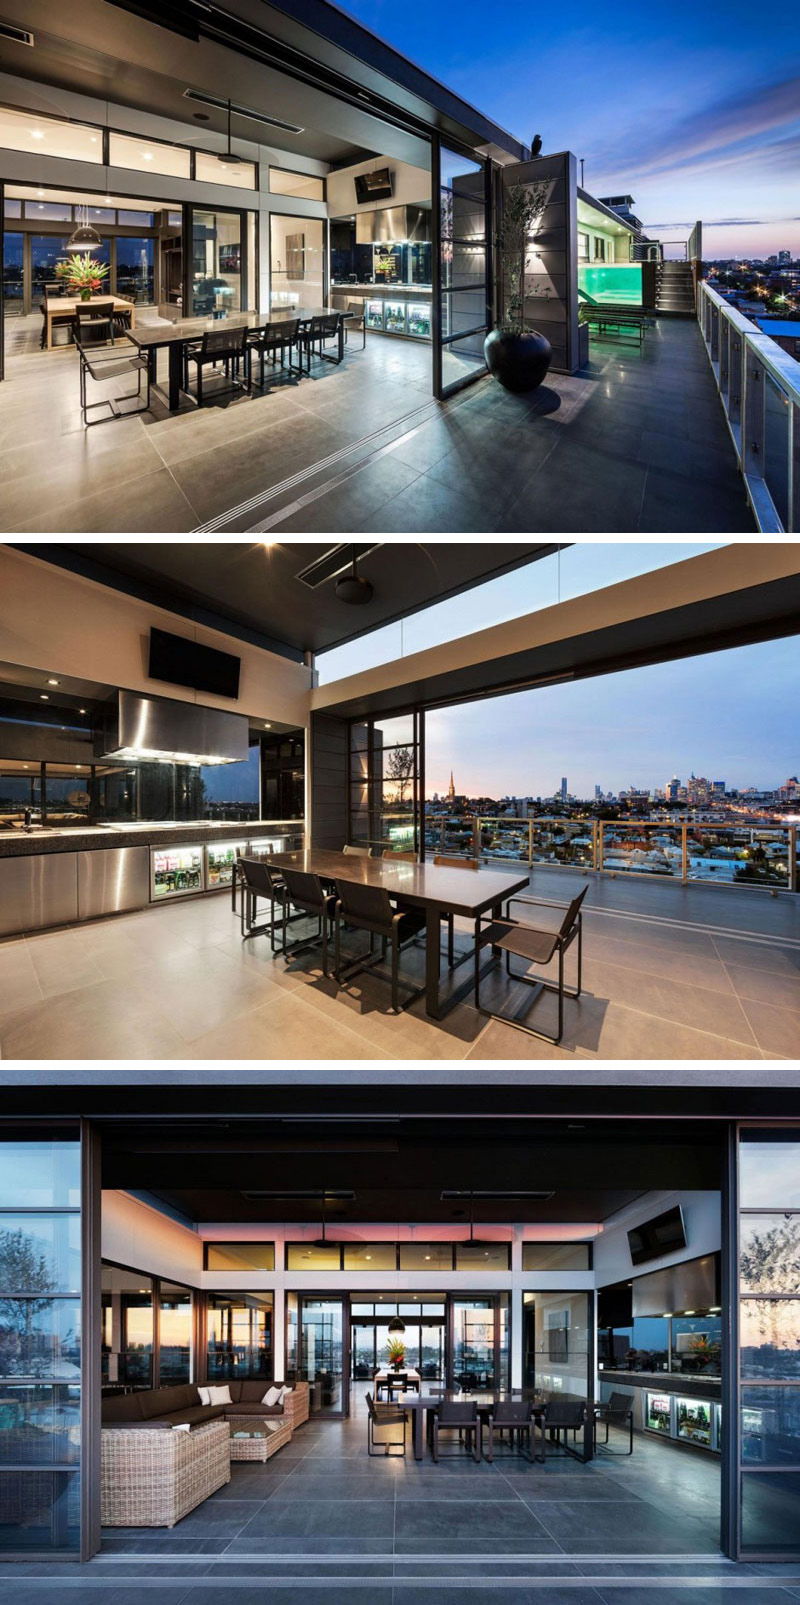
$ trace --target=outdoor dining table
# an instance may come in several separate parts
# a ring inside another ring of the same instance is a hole
[[[361,856],[322,849],[310,848],[293,853],[275,855],[269,860],[272,868],[295,868],[330,882],[339,879],[384,888],[401,907],[424,909],[426,918],[425,999],[426,1014],[438,1020],[472,989],[472,977],[450,993],[445,1001],[440,998],[440,923],[443,915],[456,914],[476,921],[479,915],[489,911],[500,918],[503,902],[529,885],[528,873],[510,876],[494,869],[474,870]],[[499,957],[499,950],[493,950],[490,965]]]
[[[483,1455],[483,1428],[498,1402],[506,1400],[522,1403],[523,1393],[505,1390],[468,1392],[443,1389],[434,1394],[404,1394],[399,1407],[412,1413],[412,1437],[415,1459],[423,1460],[425,1452],[425,1422],[439,1407],[444,1400],[462,1403],[477,1402],[479,1425],[479,1451]],[[542,1463],[545,1458],[544,1404],[533,1402],[532,1407],[532,1419],[539,1429],[540,1441],[540,1452],[535,1458]]]
[[[409,1387],[419,1393],[421,1385],[421,1378],[419,1372],[413,1369],[405,1369],[400,1371],[381,1369],[374,1374],[374,1382],[376,1393],[376,1397],[380,1397],[381,1391],[385,1389],[391,1401],[395,1391],[407,1391]]]
[[[189,344],[200,340],[206,332],[216,332],[222,328],[231,329],[241,328],[258,329],[269,323],[300,321],[301,325],[306,325],[315,317],[333,314],[336,308],[316,307],[275,309],[268,313],[258,312],[228,313],[222,318],[211,317],[184,319],[172,323],[164,322],[143,326],[137,332],[136,339],[141,348],[150,357],[150,383],[156,384],[156,362],[158,349],[168,349],[168,406],[171,413],[178,410],[184,383],[184,349]],[[338,356],[334,361],[342,361],[344,352],[343,324],[340,320]],[[346,320],[353,313],[337,312],[338,318]]]
[[[52,336],[54,323],[70,322],[75,316],[77,309],[102,303],[106,305],[113,300],[114,312],[130,314],[130,330],[135,329],[135,306],[132,300],[101,293],[86,300],[77,297],[57,296],[46,296],[43,301],[46,324],[46,350],[53,350]]]

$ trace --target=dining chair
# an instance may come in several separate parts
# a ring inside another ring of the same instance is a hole
[[[373,858],[375,855],[372,847],[354,845],[345,843],[342,850],[345,855],[355,855],[369,858]]]
[[[488,915],[489,925],[482,925],[480,917],[476,923],[474,991],[476,1010],[488,1018],[496,1019],[530,1035],[558,1045],[563,1035],[564,997],[577,998],[581,995],[582,973],[582,928],[581,907],[588,890],[588,884],[567,907],[563,920],[556,930],[539,928],[510,917],[510,906],[517,902],[551,908],[565,906],[548,904],[526,896],[509,900],[504,918]],[[558,1027],[556,1036],[543,1030],[538,1031],[521,1020],[482,1007],[480,1003],[480,953],[488,945],[505,953],[508,979],[536,988],[533,1003],[543,991],[555,993],[558,998]],[[556,956],[558,961],[558,979],[554,982],[535,975],[512,972],[511,955],[524,959],[528,970],[532,964],[547,966]],[[564,959],[573,942],[577,942],[577,983],[575,988],[565,988]]]
[[[114,299],[98,300],[77,304],[73,316],[73,337],[76,344],[87,345],[114,341]]]
[[[493,1462],[496,1432],[500,1446],[504,1446],[506,1432],[509,1436],[510,1452],[520,1454],[529,1461],[533,1461],[532,1442],[532,1432],[536,1430],[533,1418],[533,1404],[529,1401],[508,1399],[495,1402],[488,1416],[488,1451],[485,1458]]]
[[[282,924],[285,913],[285,887],[280,872],[273,870],[263,860],[241,857],[237,861],[237,871],[241,881],[242,891],[240,910],[240,929],[242,940],[247,940],[259,934],[269,934],[271,947],[275,950],[276,905],[280,912]],[[270,924],[258,923],[258,899],[270,902]]]
[[[43,298],[39,305],[43,320],[40,344],[40,349],[45,349],[47,345],[47,301],[58,298],[63,298],[64,288],[62,281],[51,281],[45,283],[43,287]],[[57,323],[53,323],[53,333],[57,327],[66,327],[68,335],[68,340],[72,340],[72,318],[66,319],[62,316]]]
[[[310,372],[311,357],[316,353],[321,360],[339,364],[340,358],[331,356],[326,352],[325,347],[333,340],[340,341],[342,318],[341,313],[332,313],[313,317],[301,325],[299,337],[299,349],[306,352],[308,371]]]
[[[630,1395],[618,1392],[612,1392],[608,1401],[595,1405],[594,1418],[594,1439],[595,1449],[612,1455],[629,1456],[633,1454],[634,1440],[633,1441],[634,1421],[633,1400]],[[613,1425],[628,1433],[629,1447],[623,1450],[611,1449],[609,1441],[609,1428]],[[605,1439],[598,1444],[597,1427],[601,1424],[605,1425]]]
[[[148,361],[131,335],[125,335],[101,346],[92,344],[87,350],[77,332],[74,342],[78,352],[80,408],[84,426],[89,427],[115,418],[130,417],[148,410],[150,406],[150,378]],[[136,373],[138,389],[88,402],[87,379],[99,385]],[[93,417],[89,415],[101,409],[107,409],[105,416]],[[124,409],[122,405],[128,402],[141,403]],[[144,379],[144,395],[141,387]]]
[[[575,1434],[584,1428],[587,1418],[589,1406],[585,1399],[549,1399],[544,1406],[543,1417],[543,1431],[555,1443],[557,1451],[561,1445],[563,1436],[563,1452],[577,1459],[583,1459],[583,1455],[569,1445],[568,1440],[569,1433]]]
[[[286,888],[282,926],[282,955],[287,959],[293,954],[321,944],[323,975],[328,976],[328,941],[329,927],[333,920],[336,904],[336,893],[325,891],[319,876],[295,869],[283,868],[280,873]],[[289,946],[286,941],[287,917],[290,907],[294,907],[303,915],[318,919],[318,932],[314,937],[300,939]]]
[[[196,398],[198,407],[203,406],[203,374],[205,368],[222,362],[229,392],[249,388],[250,376],[250,356],[247,341],[248,330],[246,326],[231,328],[223,328],[207,331],[197,343],[187,344],[184,348],[184,387],[191,394],[189,386],[189,363],[194,364],[196,371]],[[244,364],[245,378],[243,383],[238,378],[240,365]],[[215,395],[229,393],[224,391],[215,391]]]
[[[440,1456],[440,1435],[442,1431],[448,1432],[457,1431],[459,1447],[471,1452],[473,1460],[479,1464],[481,1456],[480,1435],[480,1426],[477,1401],[462,1401],[442,1400],[433,1414],[432,1427],[432,1451],[434,1461],[438,1463]]]
[[[433,859],[434,866],[466,869],[474,871],[479,870],[479,859],[472,857],[461,857],[436,854]],[[447,922],[448,936],[448,961],[450,968],[454,968],[454,914],[442,914],[442,920]],[[469,953],[463,956],[468,957]]]
[[[367,1392],[365,1396],[368,1414],[368,1456],[373,1457],[404,1457],[406,1453],[406,1436],[409,1414],[394,1402],[376,1404],[371,1393]],[[402,1424],[403,1429],[402,1445],[392,1440],[378,1440],[375,1435],[377,1429],[383,1429]]]
[[[247,331],[247,341],[252,373],[252,359],[254,354],[260,358],[260,384],[263,389],[265,382],[265,359],[269,355],[273,368],[278,359],[283,370],[287,358],[289,370],[293,369],[292,350],[298,344],[300,325],[300,319],[269,321],[262,328]]]
[[[414,938],[425,925],[424,911],[395,909],[385,887],[367,885],[336,878],[334,975],[339,985],[368,969],[373,969],[386,957],[387,949],[391,945],[391,1007],[395,1013],[400,1012],[399,997],[400,986],[411,993],[404,1008],[425,989],[400,980],[399,957],[401,948]],[[343,969],[341,959],[341,931],[344,924],[353,929],[369,932],[370,943],[368,952],[350,961]],[[375,952],[375,936],[381,939],[380,955]]]
[[[345,322],[344,332],[345,346],[349,344],[350,334],[362,333],[362,343],[361,350],[365,350],[367,329],[365,313],[365,303],[364,299],[354,300],[349,300],[347,304],[347,310],[350,315]]]

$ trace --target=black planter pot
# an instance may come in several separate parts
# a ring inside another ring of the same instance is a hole
[[[547,338],[535,331],[526,331],[516,335],[495,328],[487,337],[484,343],[484,352],[488,368],[493,377],[506,389],[514,393],[525,393],[536,389],[546,377],[552,357],[552,348]]]

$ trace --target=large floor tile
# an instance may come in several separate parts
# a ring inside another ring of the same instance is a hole
[[[0,1014],[41,1001],[44,995],[32,957],[30,948],[22,937],[11,941],[0,943]]]
[[[790,1060],[800,1060],[800,1014],[796,1011],[777,1007],[773,1005],[742,999],[742,1007],[758,1044],[762,1050],[778,1054]]]
[[[113,1059],[156,1060],[185,1056],[185,1042],[164,1016],[149,1007],[143,1008],[139,997],[133,995],[129,979],[107,980],[50,997],[45,1002],[5,1014],[0,1019],[0,1049],[4,1060],[67,1060],[108,1061]]]
[[[390,1056],[345,1025],[335,1023],[307,1004],[301,992],[295,992],[239,1015],[234,1014],[222,1025],[191,1040],[191,1053],[184,1051],[173,1056],[229,1063],[238,1060],[365,1060],[384,1059]]]
[[[782,1009],[800,1011],[800,972],[795,977],[760,968],[753,968],[733,964],[729,960],[726,964],[726,970],[735,991],[740,998],[770,1005]]]
[[[253,1516],[241,1536],[245,1541],[251,1538],[268,1538],[274,1535],[301,1540],[311,1536],[317,1539],[337,1537],[345,1541],[349,1538],[348,1527],[354,1506],[347,1500],[307,1500],[302,1497],[292,1501],[272,1500]],[[393,1500],[359,1500],[356,1530],[358,1538],[389,1538],[394,1531],[395,1513]]]

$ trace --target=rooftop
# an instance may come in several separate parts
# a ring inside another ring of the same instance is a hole
[[[430,349],[379,337],[368,338],[366,352],[353,350],[339,369],[319,364],[310,377],[276,379],[267,392],[170,415],[155,393],[152,412],[86,432],[80,421],[75,350],[37,351],[41,319],[37,316],[9,325],[6,381],[0,388],[0,451],[4,533],[183,533],[198,530],[226,533],[452,532],[457,533],[750,533],[755,528],[698,325],[692,321],[658,319],[639,348],[628,342],[592,341],[590,365],[575,377],[553,374],[532,397],[512,397],[488,377],[445,404],[430,398]],[[166,383],[166,353],[161,352],[159,380]]]

